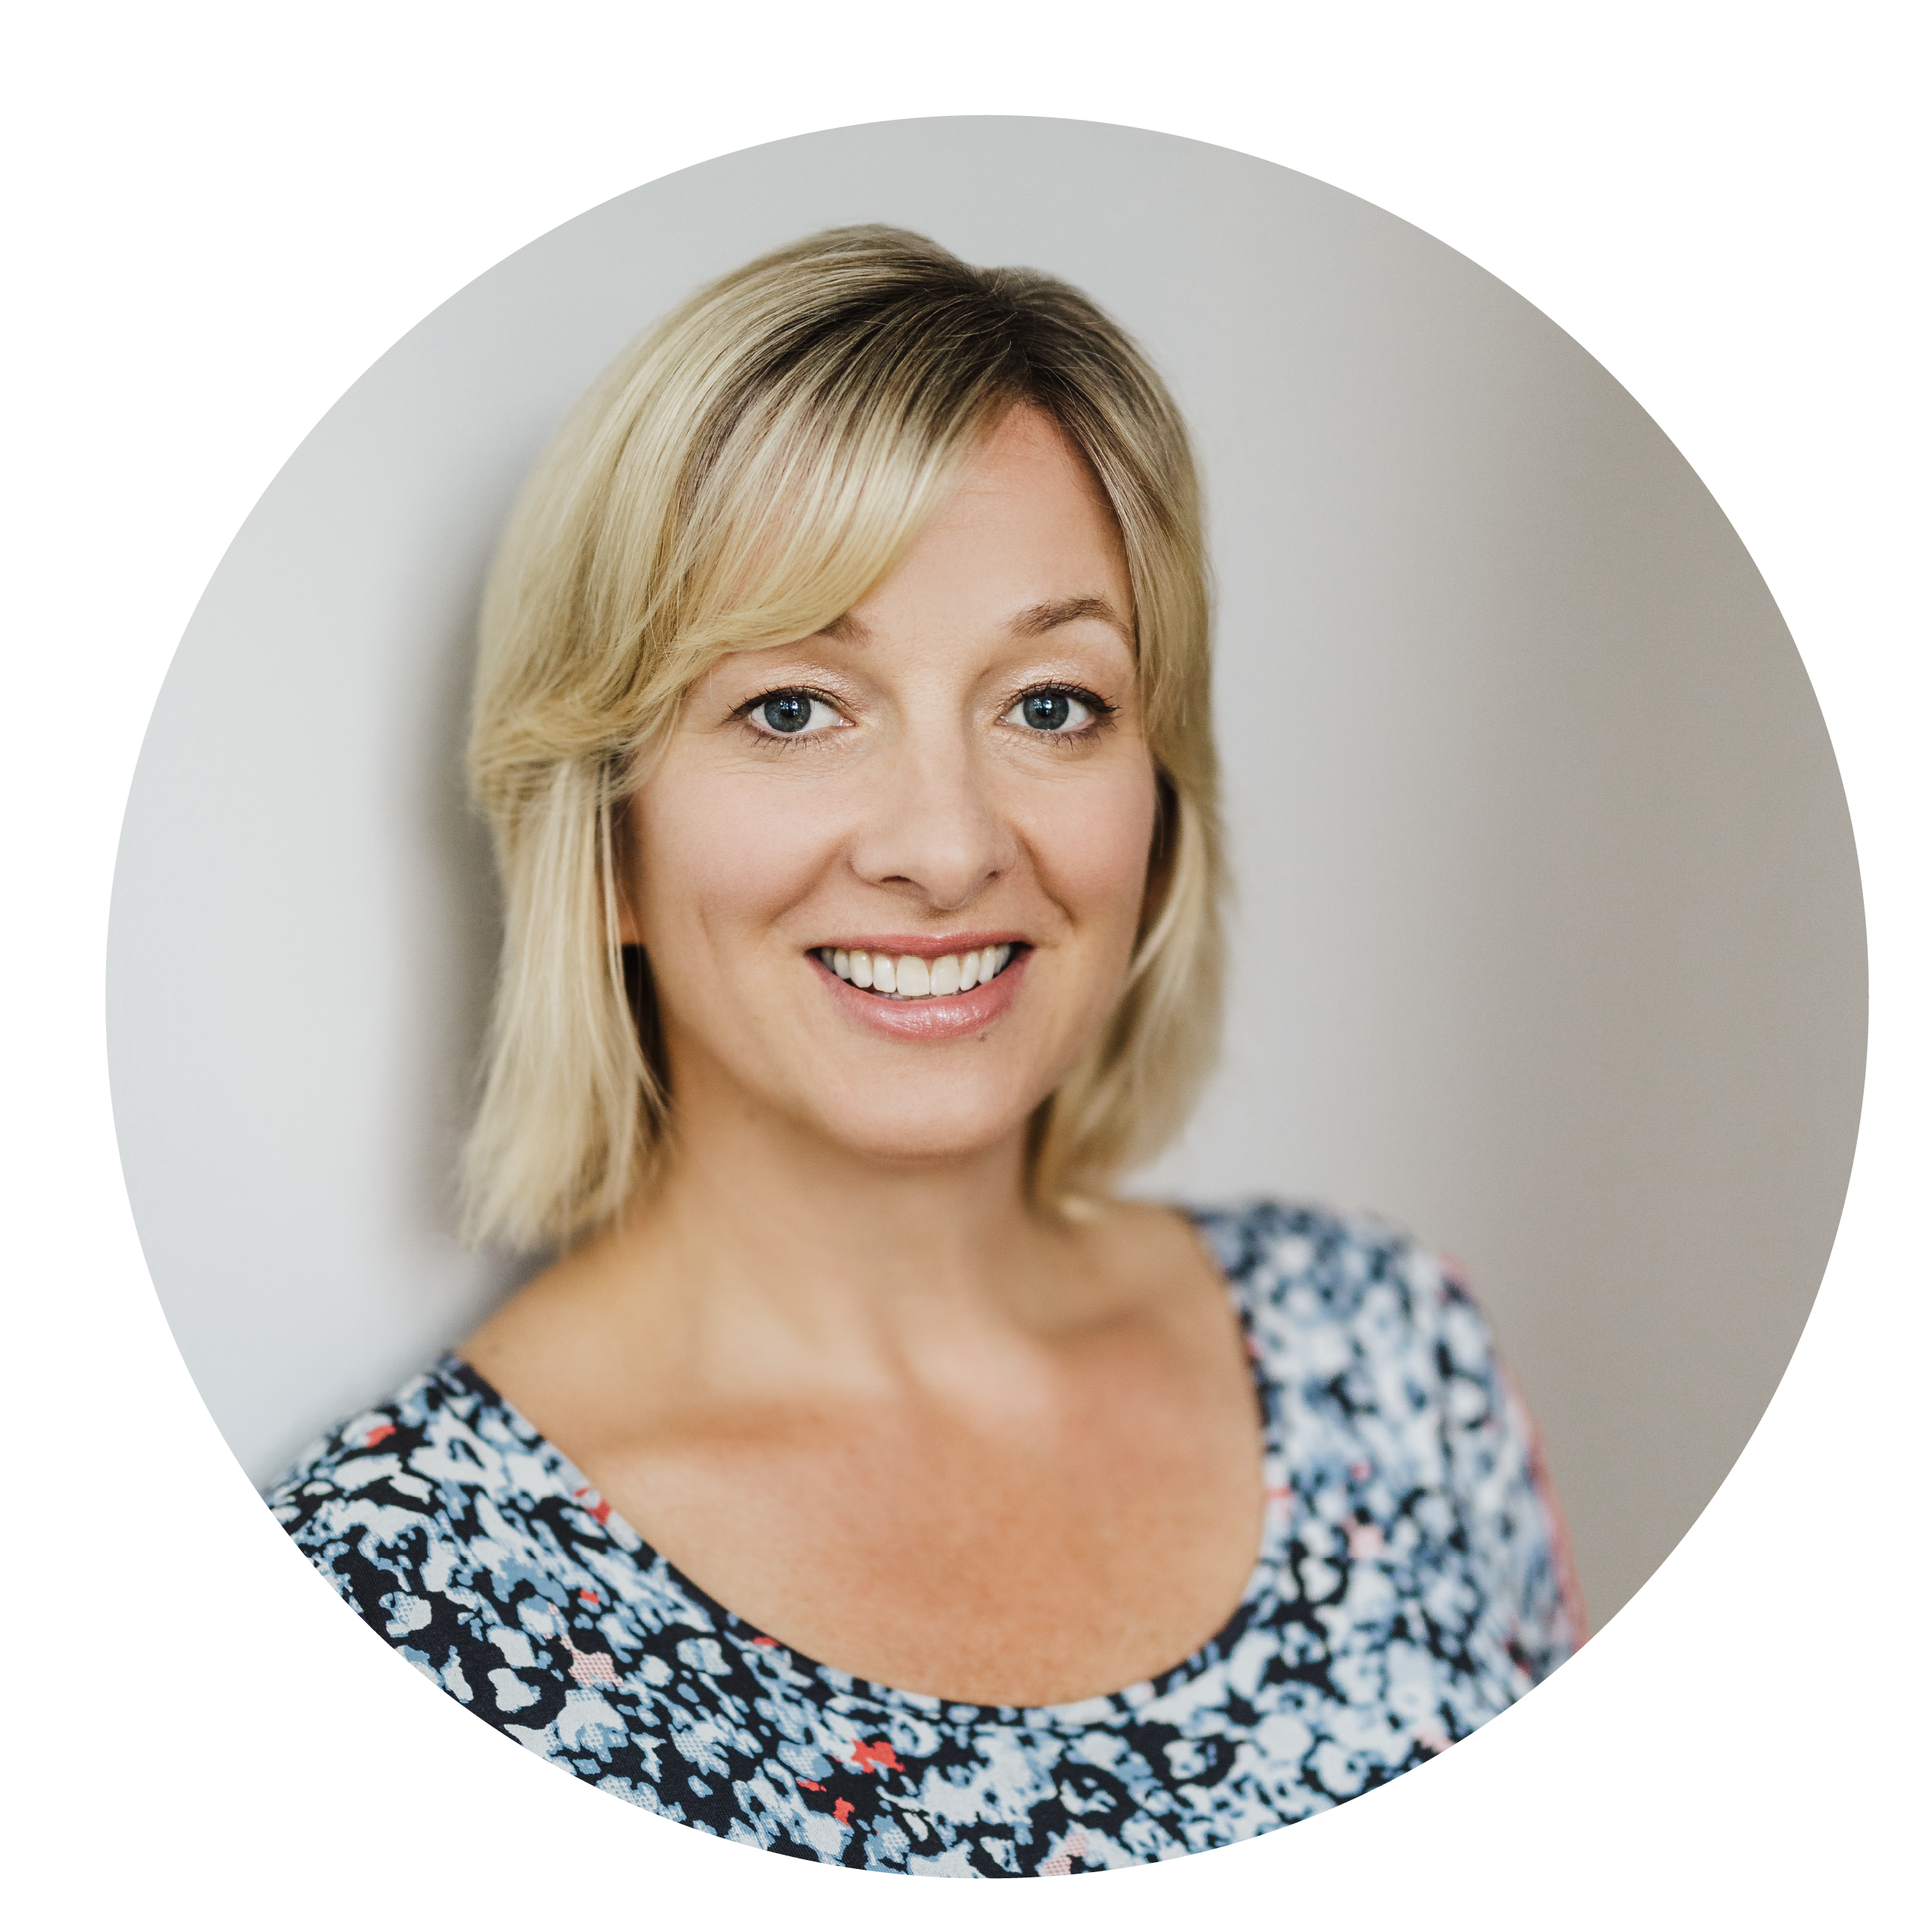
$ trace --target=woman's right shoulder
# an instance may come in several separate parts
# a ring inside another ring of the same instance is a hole
[[[522,1440],[528,1429],[458,1357],[448,1353],[383,1401],[349,1416],[311,1443],[263,1493],[271,1510],[298,1542],[340,1533],[358,1518],[415,1515],[430,1518],[443,1512],[452,1477],[464,1487],[499,1487],[508,1471],[505,1458],[535,1446]]]
[[[554,1607],[597,1585],[590,1564],[637,1543],[563,1457],[464,1360],[448,1354],[388,1399],[351,1416],[310,1446],[264,1497],[291,1539],[345,1603],[392,1646],[462,1702],[472,1702],[497,1673],[530,1659],[529,1631],[554,1617]],[[498,1708],[517,1712],[535,1705],[539,1693],[521,1683],[498,1690]]]

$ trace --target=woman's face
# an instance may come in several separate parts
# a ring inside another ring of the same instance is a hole
[[[1158,795],[1137,703],[1127,564],[1115,522],[1089,470],[1049,417],[1027,405],[1011,412],[966,472],[958,492],[889,577],[833,626],[793,646],[733,654],[692,689],[669,749],[627,814],[624,938],[648,950],[679,1110],[751,1105],[863,1155],[915,1163],[980,1152],[1014,1134],[1069,1070],[1112,1011],[1132,952],[1145,888]]]

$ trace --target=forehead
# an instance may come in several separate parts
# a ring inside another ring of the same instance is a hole
[[[889,574],[830,629],[855,639],[919,614],[929,620],[935,605],[979,624],[993,620],[1018,636],[1039,636],[1071,623],[1093,621],[1111,627],[1131,648],[1133,617],[1127,555],[1112,510],[1086,460],[1052,418],[1031,405],[1011,409],[964,467],[956,488]]]
[[[1083,595],[1026,605],[1008,613],[997,627],[1004,636],[1016,642],[1045,638],[1072,626],[1099,627],[1131,657],[1135,643],[1130,618],[1110,599],[1101,596]],[[878,643],[881,630],[868,622],[861,605],[844,614],[816,634],[816,639],[860,647]]]
[[[1086,458],[1052,417],[1034,404],[1022,403],[1008,411],[964,464],[953,493],[928,524],[928,534],[1002,531],[1011,526],[1043,527],[1064,540],[1082,539],[1124,556],[1118,527],[1105,492]]]

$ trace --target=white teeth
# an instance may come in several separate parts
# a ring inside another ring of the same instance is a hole
[[[1010,961],[1014,949],[1008,943],[942,957],[930,961],[919,955],[871,955],[863,950],[824,947],[817,949],[821,960],[839,977],[861,989],[908,999],[952,996],[990,981]]]

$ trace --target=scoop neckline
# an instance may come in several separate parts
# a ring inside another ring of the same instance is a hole
[[[882,1684],[823,1662],[749,1621],[696,1582],[621,1515],[567,1455],[453,1348],[445,1351],[431,1373],[458,1382],[507,1418],[560,1488],[558,1499],[581,1509],[584,1496],[593,1496],[606,1512],[597,1521],[607,1533],[614,1524],[622,1534],[611,1540],[642,1578],[659,1575],[711,1616],[719,1632],[750,1648],[761,1637],[802,1674],[816,1677],[835,1695],[978,1725],[1028,1721],[1086,1724],[1102,1706],[1137,1708],[1163,1697],[1203,1674],[1231,1650],[1278,1576],[1286,1528],[1276,1477],[1280,1448],[1280,1389],[1257,1339],[1245,1285],[1231,1278],[1201,1211],[1178,1208],[1201,1235],[1235,1313],[1261,1417],[1262,1524],[1259,1549],[1240,1599],[1224,1622],[1186,1658],[1156,1674],[1085,1698],[1043,1705],[993,1705]]]

